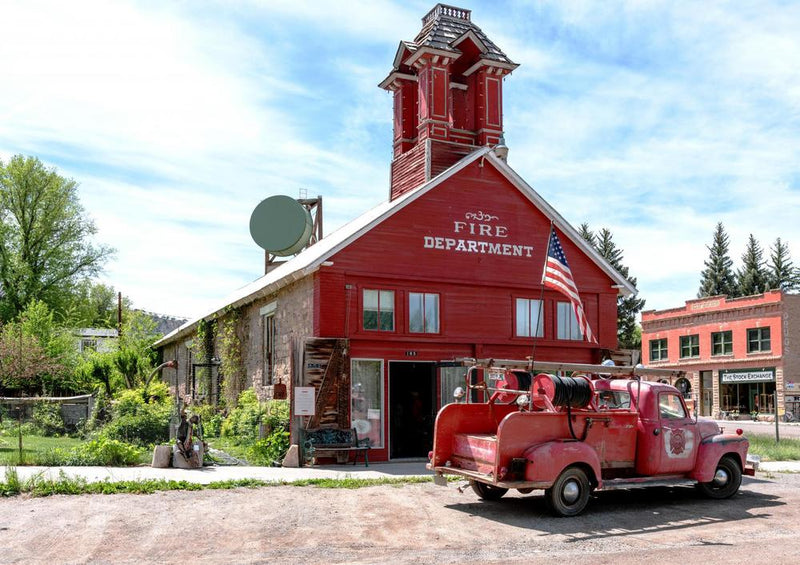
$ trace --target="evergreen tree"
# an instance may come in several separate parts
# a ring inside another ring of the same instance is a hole
[[[768,275],[769,289],[778,289],[785,292],[795,290],[800,286],[800,281],[798,278],[798,270],[794,267],[789,254],[788,244],[782,242],[780,237],[778,237],[771,248],[770,261],[767,267]]]
[[[590,229],[588,223],[585,222],[580,225],[579,232],[582,238],[589,242],[592,246],[596,248],[596,237],[594,233]]]
[[[737,296],[738,290],[735,275],[732,269],[733,263],[729,256],[729,238],[725,231],[723,224],[719,222],[716,227],[711,246],[707,246],[709,257],[704,263],[705,267],[701,274],[701,281],[698,293],[698,298],[721,295]]]
[[[738,274],[738,292],[739,296],[748,296],[764,292],[769,286],[768,274],[765,269],[763,258],[763,252],[757,240],[750,234],[744,254],[742,256],[742,267]]]
[[[626,297],[620,295],[617,299],[617,307],[618,319],[617,323],[618,347],[625,349],[638,349],[641,345],[641,334],[638,330],[636,319],[637,314],[642,310],[645,304],[645,300],[639,298],[635,295]],[[637,279],[629,275],[629,269],[622,264],[623,253],[613,241],[613,236],[609,229],[603,228],[598,234],[594,234],[589,228],[588,224],[584,223],[580,227],[580,235],[587,241],[625,278],[636,288]]]

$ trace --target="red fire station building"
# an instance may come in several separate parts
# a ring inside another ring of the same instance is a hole
[[[388,201],[320,240],[197,319],[166,336],[157,344],[165,359],[179,359],[178,370],[165,369],[165,377],[180,394],[194,394],[192,341],[201,322],[219,328],[229,320],[236,324],[244,382],[264,398],[271,398],[277,385],[287,385],[290,396],[299,388],[313,389],[311,415],[293,419],[293,426],[354,428],[373,441],[370,459],[381,460],[425,456],[430,448],[434,417],[440,406],[452,400],[452,390],[463,382],[463,369],[438,366],[441,361],[462,357],[544,360],[584,363],[600,363],[604,352],[617,348],[617,295],[634,293],[634,288],[583,240],[574,228],[508,165],[503,140],[503,79],[518,67],[471,21],[470,11],[438,4],[423,19],[422,29],[413,41],[401,41],[390,74],[379,84],[394,97],[394,152]],[[568,298],[541,285],[551,225],[559,237],[596,342],[584,339]],[[217,336],[214,355],[224,356]]]
[[[717,296],[687,301],[682,308],[642,312],[642,332],[643,360],[649,367],[678,369],[687,373],[682,386],[685,395],[699,399],[700,415],[728,418],[774,417],[776,409],[774,398],[777,391],[777,408],[780,415],[786,410],[795,416],[800,406],[800,355],[796,346],[800,333],[800,296],[771,291],[763,294],[733,299]]]

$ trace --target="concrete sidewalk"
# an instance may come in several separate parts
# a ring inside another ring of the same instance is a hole
[[[58,479],[62,475],[73,478],[81,477],[90,482],[165,479],[163,480],[185,481],[201,484],[230,480],[255,479],[267,482],[293,482],[308,479],[333,478],[337,479],[348,478],[376,479],[393,477],[432,476],[432,472],[426,469],[423,461],[393,463],[373,463],[369,467],[348,465],[322,466],[298,468],[259,467],[251,466],[215,466],[198,469],[177,469],[173,468],[159,469],[145,466],[139,467],[47,467],[23,466],[15,467],[20,480],[27,480],[33,477],[49,479]],[[784,462],[761,462],[759,472],[779,473],[783,472],[800,473],[800,461],[788,461]],[[6,467],[0,466],[0,482],[5,480]]]
[[[293,482],[308,479],[333,478],[337,479],[348,478],[375,479],[395,477],[422,476],[432,476],[432,472],[427,470],[424,461],[394,463],[372,463],[368,468],[363,465],[339,465],[296,468],[244,466],[212,466],[199,469],[153,468],[148,466],[134,467],[77,467],[67,466],[57,467],[23,466],[15,467],[20,480],[27,480],[34,476],[49,479],[58,479],[61,474],[73,478],[81,477],[90,482],[165,479],[163,480],[185,481],[201,484],[231,480],[254,479],[270,482]],[[0,482],[5,480],[6,467],[0,466]]]

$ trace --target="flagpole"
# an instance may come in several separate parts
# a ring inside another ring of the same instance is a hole
[[[540,281],[541,291],[540,289],[539,310],[537,317],[537,323],[534,329],[534,334],[538,334],[538,328],[540,322],[542,326],[542,331],[544,334],[544,304],[543,300],[544,292],[544,279],[547,267],[547,260],[550,250],[550,244],[552,239],[553,227],[553,221],[551,218],[550,225],[547,237],[548,242],[545,255],[542,276]],[[533,338],[532,354],[531,359],[531,371],[533,374],[533,366],[535,362],[536,348],[538,335],[534,335]]]

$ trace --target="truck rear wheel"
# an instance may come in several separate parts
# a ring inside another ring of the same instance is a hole
[[[482,499],[493,501],[498,500],[508,492],[508,488],[503,488],[497,487],[480,482],[471,480],[470,485],[475,493]]]
[[[713,480],[705,483],[698,483],[697,487],[705,496],[715,499],[724,499],[733,496],[738,490],[740,486],[742,478],[742,472],[736,460],[732,457],[726,455],[721,458],[717,466]]]
[[[551,488],[545,490],[545,501],[552,512],[558,516],[566,517],[580,514],[586,507],[588,503],[591,489],[590,483],[585,471],[577,467],[570,467],[563,471]]]

